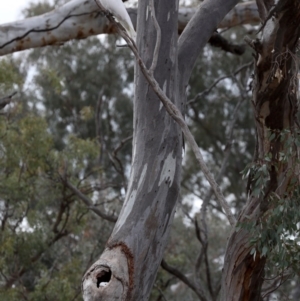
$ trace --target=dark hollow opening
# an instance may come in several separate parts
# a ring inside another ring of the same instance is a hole
[[[112,274],[110,270],[109,269],[107,270],[102,270],[97,276],[97,288],[99,288],[101,282],[102,283],[108,283],[110,281],[111,277]]]

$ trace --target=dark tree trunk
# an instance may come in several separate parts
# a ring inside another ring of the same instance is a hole
[[[274,7],[266,5],[263,9],[267,9],[268,15],[263,10],[260,15],[265,17],[261,40],[249,41],[256,53],[255,64],[255,75],[253,83],[253,104],[257,133],[257,148],[254,160],[258,166],[266,165],[269,179],[262,195],[258,197],[252,195],[239,216],[239,222],[251,222],[258,223],[260,218],[265,218],[266,214],[270,208],[270,197],[274,192],[279,197],[285,199],[287,189],[290,184],[291,177],[295,177],[295,173],[288,173],[287,170],[294,170],[296,160],[298,156],[296,146],[294,146],[293,154],[288,161],[281,161],[279,153],[284,151],[285,140],[279,138],[283,130],[288,130],[290,136],[294,133],[297,109],[297,95],[298,89],[296,49],[300,34],[299,20],[300,16],[300,5],[298,0],[289,0],[280,2]],[[266,258],[257,253],[255,257],[251,255],[250,234],[244,228],[236,232],[233,230],[228,242],[223,275],[221,301],[252,301],[261,300],[261,289],[263,282],[264,269]],[[273,139],[269,139],[271,134],[275,135]],[[268,154],[270,162],[265,159]]]

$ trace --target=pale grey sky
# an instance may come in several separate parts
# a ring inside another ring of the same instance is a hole
[[[21,18],[21,11],[31,2],[35,2],[35,0],[11,0],[9,1],[4,0],[0,1],[0,24],[11,22],[15,21]]]

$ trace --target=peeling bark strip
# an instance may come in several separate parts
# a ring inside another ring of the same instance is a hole
[[[94,0],[73,0],[49,13],[19,21],[0,25],[0,56],[23,50],[50,45],[60,45],[68,41],[75,39],[83,39],[95,35],[116,33],[115,27],[110,24],[105,16],[99,13],[99,8]],[[247,23],[254,23],[259,21],[258,14],[254,0],[249,2],[243,3],[236,6],[221,23],[218,27],[231,27]],[[179,9],[178,30],[182,31],[195,13],[195,8],[183,8]],[[136,25],[137,13],[136,9],[127,9],[134,25]]]
[[[248,41],[256,52],[255,67],[255,76],[253,84],[253,104],[258,139],[257,143],[258,147],[255,159],[258,164],[266,164],[265,156],[271,154],[271,161],[268,165],[269,180],[262,197],[251,196],[239,217],[239,222],[251,221],[258,223],[260,218],[269,210],[269,197],[273,193],[284,199],[291,178],[296,176],[294,172],[288,175],[287,170],[295,170],[295,163],[297,159],[297,150],[295,146],[293,151],[294,155],[286,162],[279,160],[279,152],[284,151],[284,142],[279,136],[285,128],[293,134],[297,110],[297,96],[298,86],[297,73],[298,63],[295,54],[300,35],[300,2],[296,0],[281,0],[273,7],[269,1],[260,1],[260,14],[264,21],[261,40]],[[264,267],[267,259],[257,254],[255,260],[250,253],[250,233],[242,229],[237,232],[233,231],[229,240],[226,253],[222,283],[221,301],[255,301],[261,300],[261,289],[263,282]],[[275,133],[275,138],[270,141],[270,133]],[[268,7],[267,14],[263,13]],[[263,7],[264,2],[268,4]]]

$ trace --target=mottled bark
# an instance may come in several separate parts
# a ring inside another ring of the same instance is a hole
[[[138,68],[136,68],[134,110],[134,124],[133,157],[130,181],[125,202],[114,229],[106,246],[106,250],[100,258],[89,270],[84,279],[83,288],[85,300],[105,300],[120,300],[147,300],[156,276],[167,240],[171,223],[173,218],[175,206],[179,193],[182,153],[181,132],[176,124],[168,114]],[[175,85],[177,65],[177,27],[178,5],[177,0],[168,1],[168,3],[162,5],[159,1],[155,1],[156,14],[162,33],[162,42],[159,54],[157,67],[154,72],[154,76],[169,98],[175,102],[177,89]],[[140,54],[147,67],[151,66],[156,38],[156,32],[149,10],[149,1],[144,1],[139,4],[138,19],[138,46]],[[101,275],[108,275],[110,270],[111,276],[106,287],[98,288],[96,284]],[[107,295],[107,290],[117,293]],[[120,261],[116,260],[116,256],[120,257]]]
[[[169,230],[173,217],[175,207],[179,192],[182,154],[182,138],[181,131],[174,121],[169,115],[150,86],[138,68],[136,68],[134,114],[133,160],[130,181],[125,202],[117,222],[109,240],[105,251],[86,273],[83,279],[83,292],[85,301],[98,300],[148,300],[168,237]],[[178,1],[174,0],[163,3],[157,0],[155,4],[156,15],[161,31],[161,42],[157,65],[154,71],[154,76],[167,97],[180,107],[182,99],[178,97],[184,89],[182,77],[185,73],[177,73],[177,57],[178,34],[177,29]],[[157,31],[154,26],[149,7],[150,1],[145,1],[139,4],[137,32],[138,36],[137,44],[141,58],[149,69],[152,63]],[[208,15],[199,12],[193,22],[193,26],[185,30],[183,34],[190,47],[195,46],[196,42],[190,43],[188,36],[192,38],[195,34],[194,26],[202,25],[203,18],[207,17],[209,21],[206,28],[208,32],[197,49],[199,53],[206,43],[214,29],[238,0],[233,0],[222,7],[218,5],[220,0],[210,1],[210,7],[215,12]],[[185,62],[192,68],[197,57],[197,53],[193,50],[193,56],[181,57],[181,64]],[[192,71],[185,69],[188,73]]]
[[[49,13],[5,24],[0,25],[0,56],[19,51],[38,47],[42,47],[52,45],[61,45],[66,42],[75,39],[83,39],[95,35],[116,33],[116,28],[107,19],[104,15],[99,13],[99,8],[94,0],[71,0],[71,1]],[[219,25],[219,28],[230,27],[236,26],[242,24],[250,24],[260,21],[254,0],[249,2],[243,3],[236,6],[222,21]],[[178,24],[178,31],[182,32],[195,13],[196,8],[187,8],[183,7],[179,9]],[[137,9],[127,9],[134,25],[136,27],[137,15]]]
[[[298,64],[295,54],[300,34],[299,20],[300,16],[300,4],[298,0],[289,0],[287,1],[279,1],[277,5],[268,10],[268,15],[261,12],[261,16],[265,16],[264,25],[262,29],[262,39],[248,42],[255,49],[255,75],[253,83],[253,104],[257,133],[257,150],[254,160],[258,164],[267,164],[269,177],[264,193],[260,197],[250,196],[248,202],[239,216],[239,222],[258,222],[259,218],[265,218],[266,214],[270,208],[270,197],[274,192],[279,197],[284,199],[291,177],[295,177],[295,173],[286,172],[290,170],[294,170],[295,162],[297,158],[297,149],[294,145],[293,154],[288,161],[281,161],[279,153],[284,151],[285,140],[279,138],[284,129],[294,133],[297,109],[297,94],[298,90],[297,69]],[[233,230],[228,242],[223,273],[221,301],[239,301],[252,301],[261,300],[261,289],[263,282],[264,267],[266,262],[266,258],[257,253],[255,258],[249,253],[252,247],[249,242],[251,237],[248,231],[242,229],[237,232]],[[266,163],[266,155],[270,156],[271,161]],[[273,132],[275,136],[271,141],[269,137]]]

